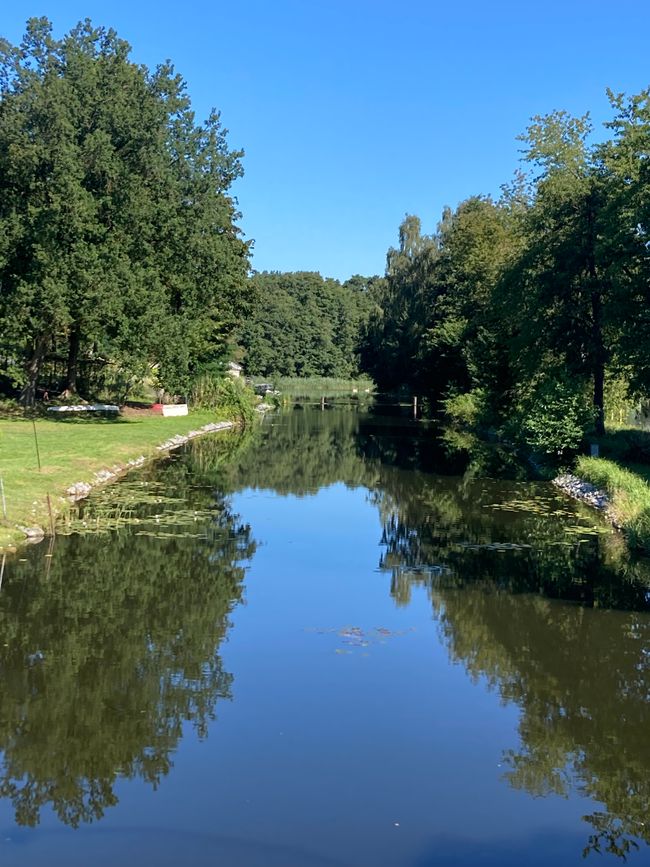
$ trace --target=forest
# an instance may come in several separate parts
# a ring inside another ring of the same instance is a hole
[[[576,118],[560,110],[533,119],[521,139],[522,164],[497,197],[479,193],[444,211],[433,234],[423,234],[419,217],[408,214],[399,227],[398,246],[387,251],[385,274],[338,281],[313,272],[253,273],[250,263],[252,242],[243,239],[232,185],[243,172],[243,151],[231,150],[218,111],[198,123],[183,79],[166,63],[151,71],[130,60],[130,47],[114,32],[85,22],[57,41],[47,19],[30,19],[22,44],[0,43],[0,390],[30,406],[47,394],[124,395],[145,380],[172,394],[190,392],[197,378],[221,374],[228,359],[237,359],[252,376],[371,376],[379,389],[417,393],[448,422],[487,431],[556,456],[577,448],[589,432],[602,435],[607,421],[624,421],[635,406],[642,406],[650,388],[650,90],[631,96],[609,92],[612,113],[600,141],[587,114]]]

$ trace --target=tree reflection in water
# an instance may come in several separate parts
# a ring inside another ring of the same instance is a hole
[[[391,592],[397,604],[408,604],[413,586],[426,586],[451,658],[463,664],[471,678],[482,679],[520,709],[520,746],[506,754],[507,782],[534,795],[581,793],[606,807],[584,818],[591,827],[584,851],[605,851],[624,857],[640,840],[650,844],[650,703],[650,570],[647,560],[631,557],[621,537],[609,532],[589,510],[560,496],[549,484],[524,482],[525,472],[508,453],[479,443],[476,451],[450,458],[430,429],[377,413],[332,410],[321,414],[298,412],[262,433],[254,450],[243,454],[235,473],[253,486],[302,495],[337,481],[366,487],[381,516],[383,552],[379,566],[391,574]],[[488,478],[505,469],[511,481]]]
[[[241,598],[244,563],[256,551],[249,527],[230,511],[229,495],[247,486],[305,497],[334,482],[365,488],[381,519],[382,569],[389,573],[395,604],[407,605],[414,586],[426,587],[450,658],[520,709],[520,744],[506,753],[506,781],[534,795],[582,793],[604,806],[585,818],[591,828],[585,850],[625,855],[638,842],[650,843],[650,794],[649,573],[647,561],[632,558],[619,537],[603,530],[592,513],[556,494],[549,485],[525,482],[511,455],[504,458],[512,481],[488,478],[503,457],[494,448],[451,461],[430,428],[356,407],[352,409],[302,410],[268,422],[247,441],[224,437],[195,442],[182,456],[133,477],[144,483],[141,494],[128,486],[86,506],[75,526],[84,532],[94,522],[111,533],[58,538],[48,573],[39,548],[7,572],[0,596],[4,688],[0,697],[0,745],[4,751],[0,794],[12,800],[19,823],[36,824],[41,809],[49,804],[63,821],[72,825],[98,818],[115,802],[115,780],[139,777],[156,786],[168,771],[186,719],[204,737],[219,699],[230,695],[232,677],[224,671],[217,651],[228,629],[228,614]]]
[[[631,557],[618,535],[590,533],[590,516],[577,511],[573,519],[554,505],[554,493],[537,500],[515,484],[510,492],[511,502],[525,504],[510,511],[490,508],[497,498],[492,484],[484,482],[451,486],[441,478],[415,481],[411,498],[382,491],[376,498],[383,515],[383,568],[392,574],[391,591],[398,604],[408,604],[413,586],[426,587],[452,661],[462,663],[472,679],[484,679],[504,700],[520,707],[520,745],[505,754],[507,782],[536,796],[578,792],[605,806],[583,818],[592,828],[584,850],[626,856],[642,841],[650,844],[650,703],[650,599],[647,561]],[[509,502],[502,485],[499,502]],[[575,523],[567,541],[567,524]]]
[[[37,825],[41,809],[49,805],[62,822],[74,826],[103,817],[105,809],[118,803],[114,788],[118,778],[139,778],[156,787],[172,766],[171,756],[188,721],[203,738],[219,699],[230,698],[232,676],[224,670],[217,650],[228,629],[228,614],[242,597],[243,564],[256,550],[249,527],[231,512],[227,498],[208,489],[192,487],[198,480],[182,460],[140,473],[142,496],[121,497],[119,505],[103,514],[98,526],[120,524],[120,529],[107,535],[74,535],[57,539],[50,563],[44,562],[42,545],[5,577],[0,598],[0,660],[4,685],[0,694],[1,796],[11,800],[18,824]],[[189,533],[186,520],[174,532],[173,511],[184,517],[195,511],[199,518]],[[81,514],[87,525],[96,523],[92,498]]]

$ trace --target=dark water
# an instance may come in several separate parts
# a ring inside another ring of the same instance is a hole
[[[0,857],[2,865],[315,865],[428,867],[432,865],[576,865],[584,862],[650,865],[650,603],[647,563],[630,559],[621,541],[588,512],[555,494],[550,485],[528,482],[509,456],[489,447],[470,457],[446,455],[429,430],[381,411],[346,407],[322,412],[310,407],[267,419],[252,437],[217,435],[93,498],[54,545],[41,544],[5,566],[0,593]],[[499,468],[511,481],[489,479]]]

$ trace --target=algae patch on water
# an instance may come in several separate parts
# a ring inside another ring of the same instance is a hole
[[[170,496],[165,492],[166,488],[160,483],[139,480],[135,481],[123,481],[118,485],[98,490],[76,510],[71,512],[58,531],[62,534],[100,535],[128,530],[139,536],[166,538],[173,536],[188,538],[205,538],[205,533],[201,529],[214,515],[214,509],[198,509],[188,508],[186,498]]]

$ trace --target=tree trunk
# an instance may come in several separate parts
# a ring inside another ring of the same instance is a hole
[[[80,345],[80,331],[78,326],[74,326],[70,332],[68,342],[68,353],[66,379],[63,390],[64,394],[76,394],[78,385],[78,364]]]
[[[592,371],[593,381],[593,403],[595,410],[595,431],[598,436],[605,435],[605,419],[604,396],[606,353],[603,337],[602,283],[600,282],[596,261],[596,203],[593,192],[588,201],[588,270],[591,286],[592,351],[593,355]]]
[[[36,394],[40,372],[41,365],[44,357],[47,344],[47,336],[40,336],[36,341],[33,352],[25,367],[27,379],[20,396],[21,403],[26,407],[33,407],[36,399]]]
[[[593,363],[592,373],[593,377],[593,403],[595,410],[595,430],[597,435],[602,436],[605,432],[605,419],[604,396],[606,352],[603,341],[602,326],[602,299],[599,290],[591,290],[592,323]]]
[[[605,434],[604,388],[605,372],[604,363],[595,364],[594,375],[594,382],[593,401],[596,412],[595,421],[595,430],[597,435],[601,436]]]

